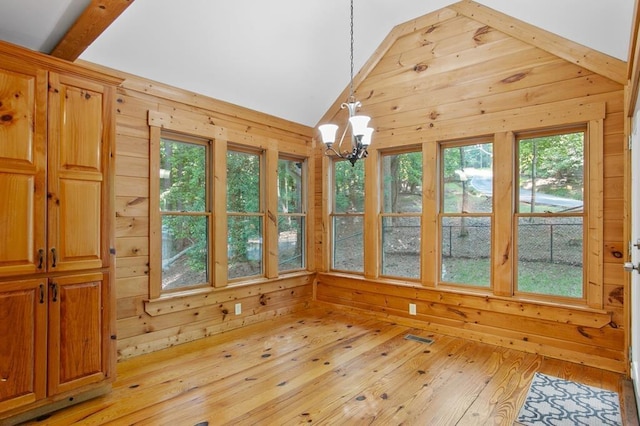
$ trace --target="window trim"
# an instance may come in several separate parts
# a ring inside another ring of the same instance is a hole
[[[591,193],[590,180],[590,152],[591,144],[589,138],[590,123],[579,124],[513,133],[513,149],[514,153],[513,166],[513,225],[513,263],[512,270],[513,294],[520,297],[541,299],[570,305],[577,304],[583,305],[588,304],[589,270],[588,258],[589,248],[588,244],[589,238],[589,227]],[[582,278],[582,297],[572,297],[521,291],[518,287],[518,242],[519,219],[525,217],[541,218],[546,217],[560,217],[564,218],[577,217],[582,218],[582,259],[583,263]],[[583,208],[581,213],[535,213],[519,211],[519,190],[520,184],[519,161],[519,143],[523,140],[571,133],[583,133]]]
[[[436,220],[437,234],[435,240],[437,256],[436,265],[436,284],[441,287],[446,287],[463,291],[475,291],[484,293],[493,294],[494,290],[494,259],[496,254],[494,243],[494,236],[496,224],[495,217],[495,212],[496,208],[493,195],[492,198],[491,212],[462,212],[458,213],[454,212],[445,212],[444,205],[445,200],[444,193],[445,189],[444,170],[444,149],[459,148],[481,144],[491,144],[492,154],[492,174],[493,178],[492,191],[496,191],[495,184],[495,138],[492,136],[478,136],[465,139],[459,139],[448,141],[441,141],[437,143],[438,155],[438,191],[440,195],[437,202],[437,216]],[[489,252],[489,285],[485,286],[468,283],[459,283],[442,280],[443,255],[442,250],[442,243],[443,229],[442,225],[444,218],[456,218],[470,217],[488,218],[490,225],[490,236],[489,241],[491,245]]]
[[[385,157],[416,153],[420,154],[422,166],[421,181],[421,187],[424,181],[425,162],[423,148],[419,145],[405,146],[400,149],[386,150],[379,153],[379,164],[378,173],[380,177],[379,182],[379,208],[377,213],[378,221],[379,249],[378,276],[386,279],[403,280],[411,282],[422,282],[424,277],[423,250],[424,246],[423,239],[424,217],[424,200],[421,204],[421,208],[419,213],[405,213],[384,212],[384,205],[385,201],[384,192],[385,179],[384,168],[384,161]],[[420,223],[420,240],[418,258],[419,276],[415,278],[391,275],[384,274],[383,270],[384,266],[384,236],[383,223],[386,217],[414,218],[418,218]]]
[[[149,251],[149,294],[151,299],[181,295],[187,292],[198,292],[205,291],[214,286],[214,248],[213,244],[215,232],[213,224],[215,220],[214,210],[212,201],[214,196],[213,189],[212,165],[214,164],[214,155],[212,147],[212,140],[208,138],[181,133],[152,126],[150,130],[150,183],[149,206],[149,222],[150,234],[149,239],[151,247]],[[162,235],[161,230],[163,216],[172,214],[193,216],[180,212],[161,212],[160,207],[160,198],[159,194],[160,182],[159,172],[160,168],[160,145],[165,138],[180,142],[201,145],[206,147],[205,171],[208,190],[205,188],[206,206],[205,212],[194,212],[194,216],[206,216],[209,230],[207,241],[209,249],[209,255],[207,263],[209,282],[167,291],[162,291]]]
[[[273,211],[277,212],[277,160],[279,154],[304,158],[309,168],[304,184],[307,189],[307,206],[313,204],[315,191],[311,190],[313,182],[309,180],[314,174],[314,161],[309,161],[313,154],[312,147],[293,140],[282,140],[211,124],[209,115],[180,111],[178,115],[149,110],[147,122],[149,130],[149,241],[148,284],[149,298],[145,302],[145,312],[153,316],[189,309],[192,303],[205,303],[211,293],[223,291],[229,286],[227,273],[226,158],[227,146],[263,151],[265,164],[263,184],[266,220],[266,229],[269,247],[266,264],[267,276],[235,281],[232,286],[277,285],[280,280],[304,279],[314,273],[315,259],[309,254],[314,252],[313,241],[310,226],[306,230],[306,269],[279,275],[277,269],[277,219]],[[159,155],[153,155],[159,152],[160,137],[162,132],[171,132],[211,140],[212,167],[211,171],[212,193],[213,229],[210,243],[212,248],[210,255],[213,259],[212,286],[197,288],[161,295],[159,291],[161,285],[160,264],[158,249],[161,245],[160,236],[159,214],[153,214],[153,193],[159,186]],[[316,217],[312,210],[307,212],[308,222],[312,223]],[[224,208],[216,208],[219,203]],[[224,237],[213,238],[213,235]]]
[[[440,191],[439,186],[439,143],[480,138],[493,141],[494,163],[494,187],[492,240],[492,292],[484,290],[480,294],[516,301],[520,300],[543,305],[565,306],[570,309],[585,308],[601,312],[604,305],[603,273],[604,261],[604,200],[597,194],[602,194],[604,185],[604,130],[605,108],[604,101],[591,104],[577,104],[564,115],[550,118],[545,112],[536,108],[527,109],[526,119],[515,118],[502,123],[501,128],[488,131],[486,126],[479,126],[480,133],[466,137],[470,129],[450,129],[422,139],[423,163],[423,217],[421,269],[422,277],[419,285],[426,288],[437,288],[439,275],[438,232],[439,226],[436,220],[439,210]],[[589,174],[588,188],[585,192],[585,207],[588,211],[584,249],[587,254],[586,297],[584,301],[550,301],[531,294],[514,294],[512,274],[513,253],[514,165],[515,133],[550,131],[586,126],[588,146],[585,152],[585,173]],[[367,231],[365,242],[365,271],[364,278],[396,284],[413,284],[377,275],[378,249],[380,237],[378,228],[379,188],[378,156],[388,151],[403,150],[416,144],[390,147],[389,143],[379,148],[372,147],[366,160],[365,199],[365,224]],[[321,182],[323,198],[322,209],[317,212],[322,215],[322,228],[317,231],[327,243],[318,248],[319,272],[340,275],[341,271],[334,271],[331,267],[332,246],[331,227],[333,180],[332,164],[334,159],[323,155],[318,161],[325,177]],[[463,294],[479,294],[474,289],[441,286],[442,290]],[[527,127],[535,121],[539,127]],[[346,272],[357,277],[361,274]]]
[[[227,277],[226,281],[229,286],[248,280],[252,280],[269,277],[270,270],[268,264],[267,253],[271,252],[270,247],[270,239],[266,237],[268,233],[267,229],[268,225],[266,218],[267,193],[265,189],[266,185],[266,155],[264,150],[228,142],[225,157],[225,175],[228,165],[227,160],[230,152],[235,152],[243,154],[254,155],[258,156],[259,170],[259,205],[257,211],[253,212],[231,212],[227,210],[228,184],[228,177],[225,183],[225,204],[224,204],[226,235],[225,241],[228,241],[228,225],[230,217],[256,217],[260,218],[262,235],[261,264],[261,273],[253,275],[249,275],[232,278],[229,278],[227,265]]]
[[[302,219],[302,229],[301,231],[303,240],[302,243],[302,267],[280,271],[279,267],[280,261],[280,252],[278,247],[278,261],[276,266],[278,275],[282,274],[284,275],[299,272],[307,269],[308,258],[307,254],[308,234],[308,189],[306,183],[308,179],[308,163],[305,158],[293,156],[286,153],[279,153],[278,157],[278,161],[283,160],[301,163],[301,167],[300,212],[292,213],[283,213],[279,211],[279,203],[277,204],[276,213],[276,239],[279,244],[279,231],[277,227],[280,216],[293,217],[297,217]],[[279,176],[276,176],[276,187],[279,187]],[[277,168],[280,167],[278,163]]]
[[[330,177],[329,181],[330,198],[328,231],[329,229],[329,244],[327,245],[329,249],[328,266],[329,271],[333,272],[360,275],[365,275],[367,268],[367,259],[365,235],[364,230],[366,226],[367,210],[367,180],[366,163],[358,162],[363,165],[364,178],[362,188],[365,198],[363,202],[363,206],[362,211],[354,212],[346,212],[336,213],[335,175],[336,169],[335,165],[340,162],[347,164],[347,160],[338,158],[330,158]],[[363,233],[362,242],[363,246],[362,261],[362,271],[357,271],[340,269],[334,268],[335,240],[335,217],[361,217]]]

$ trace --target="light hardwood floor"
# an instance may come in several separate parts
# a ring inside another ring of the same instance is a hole
[[[624,378],[619,374],[471,341],[431,333],[350,313],[319,308],[253,325],[238,330],[124,361],[118,365],[118,378],[110,394],[52,414],[46,419],[29,423],[35,425],[189,425],[291,425],[295,424],[464,425],[512,425],[525,398],[529,383],[536,371],[615,391],[622,395]],[[431,345],[404,339],[408,333],[435,339]]]

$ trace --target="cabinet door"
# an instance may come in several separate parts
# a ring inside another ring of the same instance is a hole
[[[0,345],[0,412],[23,406],[45,397],[46,387],[46,328],[47,324],[46,285],[46,280],[26,280],[0,283],[0,333],[2,343]]]
[[[0,60],[0,276],[23,274],[44,271],[46,265],[39,260],[45,256],[45,168],[47,76],[46,72],[25,64],[9,62],[5,59]]]
[[[110,337],[109,332],[110,328],[108,314],[110,310],[108,304],[108,274],[94,273],[67,277],[51,278],[49,286],[49,328],[48,393],[53,395],[104,380],[110,375],[109,353]]]
[[[108,224],[111,218],[107,213],[108,193],[105,185],[109,160],[109,119],[104,115],[109,108],[110,96],[104,96],[107,90],[104,86],[79,79],[51,73],[50,77],[49,102],[48,187],[49,241],[48,254],[50,271],[66,271],[97,268],[108,265]]]

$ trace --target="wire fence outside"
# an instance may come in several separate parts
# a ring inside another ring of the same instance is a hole
[[[517,228],[518,247],[518,260],[532,262],[543,262],[579,266],[583,265],[583,225],[580,217],[572,222],[552,222],[547,219],[545,221],[529,223],[526,218],[521,218]],[[443,258],[458,258],[481,259],[490,257],[491,231],[490,225],[470,221],[466,224],[458,225],[441,225],[441,254]],[[401,250],[385,245],[383,252],[391,254],[395,253],[409,255],[420,255],[420,226],[408,224],[385,226],[383,240],[391,241],[397,238],[402,238],[403,242]],[[358,232],[336,236],[334,249],[347,244],[350,249],[354,248],[348,241],[355,238],[359,240],[357,245],[362,246],[362,228]]]
[[[518,259],[522,261],[539,262],[545,262],[581,266],[583,262],[582,237],[583,227],[581,223],[519,223],[518,228]],[[478,225],[452,226],[444,225],[442,229],[442,243],[441,248],[443,257],[460,258],[484,258],[481,254],[487,251],[477,249],[477,244],[491,244],[491,226]]]

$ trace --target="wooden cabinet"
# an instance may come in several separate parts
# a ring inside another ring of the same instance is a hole
[[[44,261],[46,245],[46,186],[46,160],[47,118],[46,114],[47,72],[28,64],[12,61],[3,64],[0,58],[0,198],[4,207],[0,209],[0,276],[35,273],[46,268]]]
[[[2,283],[0,287],[0,334],[4,343],[0,346],[0,412],[5,411],[29,404],[46,397],[46,352],[47,323],[46,280],[40,279],[27,280]]]
[[[109,144],[103,142],[109,138],[107,121],[108,117],[106,103],[105,86],[75,78],[53,74],[49,81],[48,182],[48,246],[50,254],[49,269],[64,271],[97,268],[107,265],[109,247],[105,244],[108,220],[102,217],[104,205],[109,203],[105,189],[105,173],[109,159]]]
[[[46,279],[35,279],[0,283],[0,333],[5,341],[0,347],[0,412],[33,403],[50,395],[56,395],[103,381],[111,375],[109,321],[106,308],[109,284],[107,273],[92,273]]]
[[[33,69],[0,69],[0,176],[0,198],[10,202],[11,208],[0,209],[0,277],[41,272],[68,271],[106,267],[109,261],[108,222],[103,216],[109,203],[105,177],[110,159],[110,144],[105,142],[110,138],[109,87],[99,83],[51,72],[47,74]]]
[[[48,394],[57,394],[79,388],[89,384],[101,382],[111,374],[109,361],[110,349],[109,319],[106,315],[105,301],[108,296],[107,291],[109,284],[106,274],[95,273],[58,277],[49,281],[48,341]]]
[[[65,401],[76,400],[75,393],[89,393],[113,379],[115,368],[115,326],[113,294],[110,287],[114,271],[111,250],[114,233],[114,222],[112,186],[113,170],[112,140],[114,135],[113,106],[114,79],[67,63],[0,43],[0,333],[3,343],[0,347],[0,419],[30,411],[41,413],[48,407],[60,408]]]

